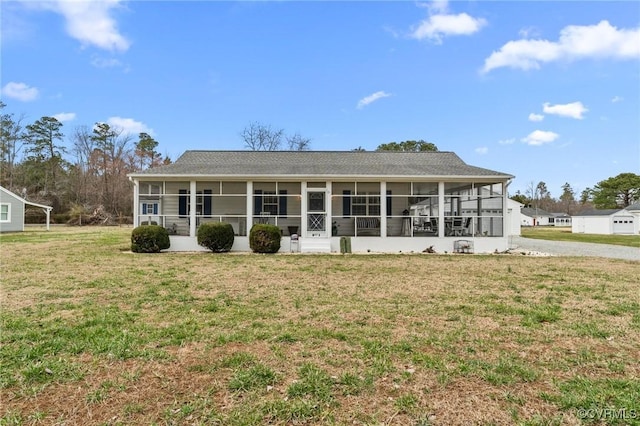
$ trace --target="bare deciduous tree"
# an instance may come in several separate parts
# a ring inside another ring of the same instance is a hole
[[[284,133],[284,129],[273,129],[270,125],[266,125],[258,122],[251,122],[248,126],[243,129],[240,135],[245,145],[249,150],[256,151],[275,151],[280,149]]]
[[[288,145],[288,149],[291,151],[307,151],[310,149],[310,145],[311,139],[301,136],[299,132],[297,132],[290,136],[286,136],[286,140]]]
[[[21,116],[15,120],[12,113],[0,115],[0,183],[7,188],[12,188],[14,183],[14,166],[16,165],[17,155],[21,150],[24,138],[22,122],[25,116]],[[0,110],[4,109],[7,105],[0,101]]]

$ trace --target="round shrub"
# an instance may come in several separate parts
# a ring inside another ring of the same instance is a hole
[[[277,226],[268,224],[254,224],[250,231],[249,240],[251,251],[258,253],[275,253],[280,249],[281,243],[281,231]]]
[[[223,222],[208,222],[199,226],[197,233],[197,240],[198,244],[214,252],[228,252],[231,250],[234,240],[234,231],[231,224]]]
[[[170,241],[168,232],[164,227],[156,225],[143,225],[133,229],[131,237],[131,250],[136,253],[157,253],[164,249],[168,249],[170,246]]]

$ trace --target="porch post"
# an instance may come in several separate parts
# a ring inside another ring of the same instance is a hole
[[[327,205],[325,209],[326,210],[327,232],[328,237],[331,238],[333,235],[333,229],[332,210],[333,206],[332,187],[332,181],[326,181],[325,188],[327,198],[326,203]]]
[[[190,183],[190,201],[189,222],[190,226],[189,233],[190,237],[196,237],[196,223],[197,201],[197,196],[196,192],[197,188],[196,181],[192,180]]]
[[[386,181],[381,181],[380,184],[380,237],[387,237],[387,200]]]
[[[441,238],[445,236],[445,222],[444,218],[445,198],[445,182],[440,181],[438,184],[438,207],[439,205],[438,212],[438,237]]]
[[[138,179],[132,179],[134,193],[133,200],[133,226],[135,227],[139,226],[139,183]]]
[[[307,181],[301,181],[301,223],[300,236],[306,236],[307,234]]]
[[[502,213],[502,222],[503,228],[502,233],[502,237],[508,237],[510,233],[511,229],[510,224],[511,220],[511,216],[508,212],[508,199],[507,194],[509,182],[502,182],[502,200],[503,204]],[[506,219],[508,215],[508,220]]]
[[[245,225],[246,229],[246,235],[249,236],[253,221],[253,201],[254,203],[253,194],[253,181],[246,181],[246,221]]]
[[[49,231],[50,229],[50,217],[51,209],[49,208],[47,208],[43,210],[45,210],[46,218],[46,230]]]

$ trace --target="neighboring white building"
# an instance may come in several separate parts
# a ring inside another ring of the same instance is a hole
[[[627,234],[631,235],[640,233],[640,204],[637,203],[624,209],[611,209],[593,210],[582,212],[572,217],[572,233],[601,234]]]
[[[537,208],[526,207],[521,209],[521,226],[549,226],[551,222],[552,214],[544,210]]]
[[[24,231],[24,219],[26,206],[31,206],[43,209],[46,215],[46,225],[48,231],[50,226],[50,215],[52,207],[30,202],[19,196],[0,186],[0,232],[15,232]]]
[[[551,213],[552,217],[549,219],[550,223],[550,225],[558,227],[570,227],[572,223],[572,218],[569,214],[565,213]]]
[[[197,226],[208,221],[222,221],[232,224],[236,235],[232,251],[250,251],[248,237],[254,223],[269,223],[280,227],[283,237],[280,251],[290,251],[292,234],[300,238],[295,244],[301,251],[339,252],[341,238],[350,238],[352,252],[419,252],[431,246],[438,252],[453,252],[458,240],[472,240],[475,252],[505,251],[508,247],[508,237],[512,229],[507,191],[512,175],[468,165],[452,152],[272,151],[187,151],[174,163],[128,175],[134,184],[134,226],[154,222],[171,230],[171,251],[205,250],[197,244]]]

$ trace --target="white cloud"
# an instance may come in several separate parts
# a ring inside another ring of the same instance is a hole
[[[124,118],[116,116],[115,117],[111,117],[107,120],[107,124],[112,127],[117,129],[122,130],[123,133],[137,136],[140,133],[147,133],[152,136],[154,135],[154,131],[143,123],[135,120],[131,118]]]
[[[574,103],[565,104],[551,105],[548,103],[543,103],[543,112],[547,114],[551,114],[578,119],[584,119],[583,114],[589,110],[580,102],[572,102]]]
[[[530,113],[528,117],[529,121],[535,122],[539,122],[544,120],[544,115],[532,113]]]
[[[608,21],[604,20],[595,25],[585,26],[570,25],[562,29],[558,41],[525,39],[510,41],[486,58],[482,72],[486,73],[496,68],[507,67],[526,70],[533,69],[539,69],[541,64],[556,61],[570,61],[589,58],[596,59],[608,58],[624,60],[629,59],[640,59],[640,27],[632,29],[619,29],[613,26]]]
[[[488,147],[479,147],[475,149],[475,151],[477,154],[484,155],[488,153]]]
[[[509,145],[515,143],[515,138],[511,138],[507,139],[498,141],[499,144],[504,145]]]
[[[454,35],[470,35],[477,32],[488,23],[482,18],[475,18],[465,13],[455,15],[453,14],[439,14],[431,15],[428,19],[424,20],[412,31],[411,36],[419,40],[428,39],[437,43],[441,43],[443,37]]]
[[[527,38],[540,36],[539,35],[540,32],[538,28],[534,27],[529,27],[525,28],[523,28],[517,33],[523,38]]]
[[[119,7],[120,0],[108,0],[94,1],[78,0],[74,1],[64,0],[55,1],[38,3],[39,6],[60,14],[65,18],[65,25],[67,33],[72,37],[78,40],[84,45],[92,45],[101,49],[112,51],[126,51],[131,43],[119,32],[117,23],[111,15],[112,10]]]
[[[106,68],[121,67],[123,66],[122,62],[117,59],[113,58],[103,58],[95,56],[91,59],[91,65],[97,68]]]
[[[382,98],[388,97],[392,95],[383,91],[378,91],[358,101],[357,108],[361,109],[370,104]]]
[[[61,112],[63,113],[55,114],[53,117],[57,119],[58,121],[63,122],[75,120],[76,116],[76,113],[71,113]]]
[[[426,4],[426,6],[429,10],[432,13],[443,13],[447,12],[448,8],[448,0],[433,0]]]
[[[614,96],[611,100],[612,103],[616,103],[621,102],[625,99],[624,98],[619,96]]]
[[[521,139],[521,141],[529,145],[538,146],[555,141],[559,136],[558,134],[551,131],[535,130],[526,137]]]
[[[3,96],[21,101],[26,102],[34,100],[38,97],[39,93],[38,89],[34,87],[31,87],[24,83],[20,82],[9,82],[3,87],[1,92]]]

